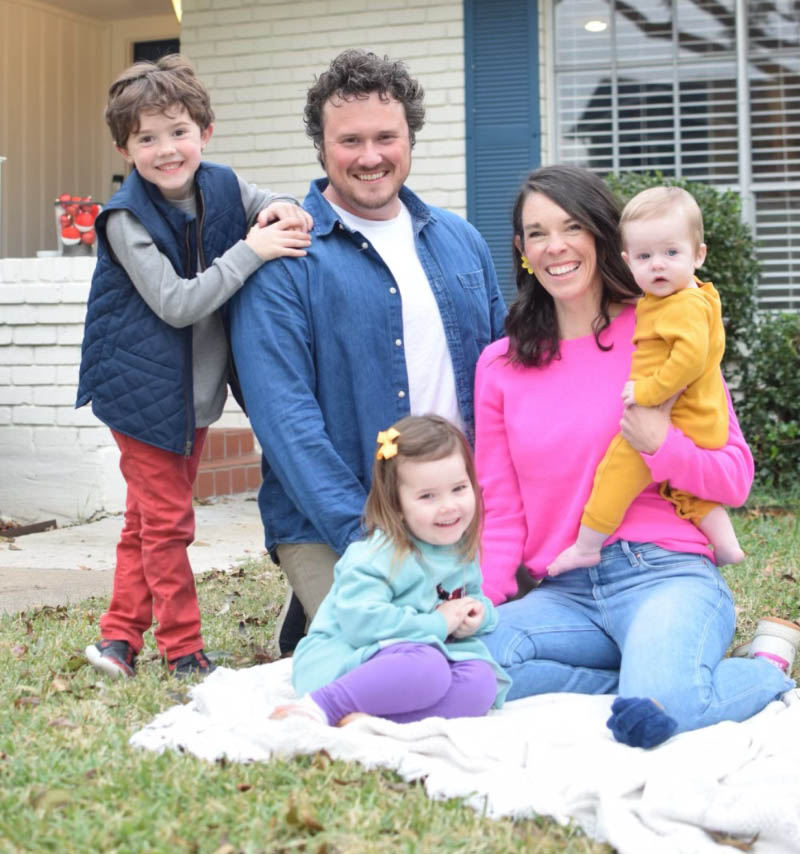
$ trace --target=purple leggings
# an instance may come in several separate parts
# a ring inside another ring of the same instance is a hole
[[[347,713],[360,712],[385,718],[400,723],[417,721],[427,717],[438,716],[446,718],[482,716],[490,709],[496,696],[497,682],[493,668],[487,662],[476,659],[450,662],[436,647],[424,644],[398,643],[382,649],[361,665],[325,686],[311,693],[311,697],[324,711],[330,725],[337,724]]]

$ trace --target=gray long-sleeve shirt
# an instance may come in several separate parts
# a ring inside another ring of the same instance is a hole
[[[196,428],[205,427],[217,420],[222,413],[227,393],[228,346],[219,309],[263,263],[256,253],[241,239],[192,279],[180,278],[167,257],[160,252],[144,226],[127,210],[115,210],[108,215],[106,232],[112,251],[151,310],[166,323],[176,328],[192,325],[193,357],[193,390]],[[252,224],[259,212],[273,202],[286,201],[297,204],[296,198],[286,195],[276,194],[247,183],[237,176],[247,222]],[[195,199],[193,194],[189,199],[170,202],[190,215],[196,215]]]

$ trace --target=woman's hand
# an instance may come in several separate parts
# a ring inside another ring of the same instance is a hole
[[[682,392],[679,392],[657,407],[645,407],[636,405],[625,408],[620,424],[621,434],[635,450],[641,453],[653,454],[660,448],[666,437],[670,423],[671,410],[675,402]]]

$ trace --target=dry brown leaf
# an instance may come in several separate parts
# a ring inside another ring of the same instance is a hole
[[[247,792],[253,788],[252,784],[246,783],[240,783],[236,785],[237,791],[242,792]]]
[[[287,823],[292,826],[304,829],[312,833],[316,833],[324,829],[307,800],[305,798],[297,796],[293,793],[290,797],[285,819]]]
[[[20,708],[27,706],[37,706],[41,703],[41,699],[36,696],[23,696],[16,699],[14,703],[15,707]]]
[[[54,728],[58,728],[73,729],[78,728],[79,725],[71,721],[65,717],[57,717],[49,722],[49,726]]]
[[[741,851],[752,851],[753,847],[759,836],[759,832],[749,839],[743,839],[739,837],[732,836],[720,831],[706,831],[717,844],[724,845],[734,848]]]
[[[69,683],[63,678],[57,675],[52,681],[50,686],[51,690],[58,693],[63,692],[69,690]]]
[[[85,657],[81,655],[73,655],[68,659],[60,669],[69,673],[72,673],[87,665],[88,663]]]
[[[24,644],[19,644],[12,647],[10,651],[13,657],[20,659],[26,655],[28,651],[28,646]]]
[[[50,789],[48,790],[40,790],[31,794],[31,804],[36,809],[50,810],[56,808],[61,808],[73,802],[73,796],[71,792],[60,789]]]
[[[330,754],[324,750],[315,752],[312,763],[315,768],[322,770],[326,770],[330,765],[332,761]]]

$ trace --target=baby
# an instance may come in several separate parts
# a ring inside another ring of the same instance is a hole
[[[710,282],[700,282],[693,274],[705,261],[702,215],[694,197],[677,186],[649,188],[632,198],[623,211],[620,223],[624,258],[645,295],[637,304],[631,376],[621,393],[625,405],[657,406],[682,391],[671,412],[672,422],[702,448],[721,448],[728,439],[728,406],[720,368],[725,342],[719,294]],[[619,526],[631,502],[653,479],[641,455],[620,435],[615,436],[597,469],[592,492],[583,514],[577,540],[547,567],[551,577],[571,569],[598,564],[602,545]],[[679,515],[694,522],[713,545],[717,565],[740,562],[744,557],[728,514],[722,506],[673,489],[665,482],[660,493],[674,504]]]

